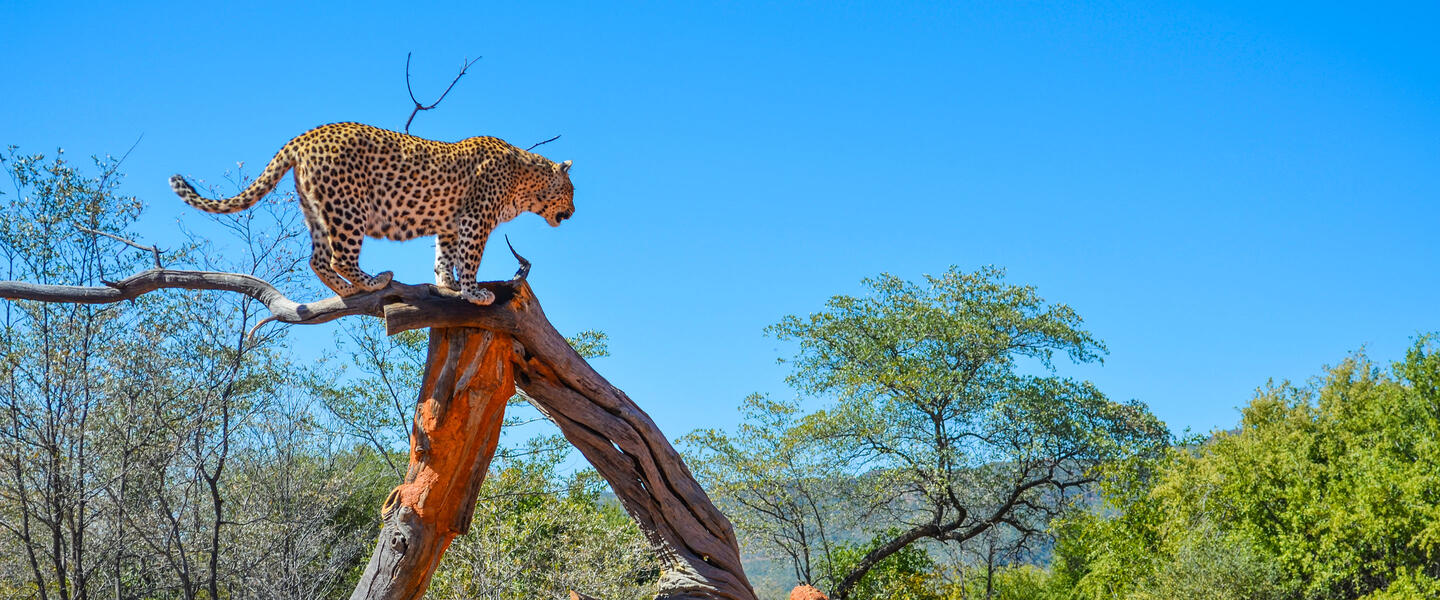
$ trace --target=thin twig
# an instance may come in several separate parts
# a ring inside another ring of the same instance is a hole
[[[77,225],[73,226],[80,231],[109,238],[118,241],[135,248],[153,253],[153,255],[156,269],[163,269],[164,267],[161,261],[161,251],[155,246],[145,246],[131,240],[108,233],[87,228]]]
[[[526,151],[530,151],[537,147],[554,141],[560,138],[562,136],[558,134],[553,137],[543,141],[536,143],[526,149]]]
[[[114,174],[143,139],[143,132],[132,145],[102,176],[100,180],[103,188],[103,184]]]
[[[427,106],[418,101],[414,95],[410,80],[410,63],[412,53],[407,53],[406,70],[406,79],[407,91],[414,105],[412,112],[406,122],[404,130],[407,134],[412,121],[418,112],[435,108],[448,94],[454,86],[466,73],[470,67],[482,57],[466,61],[460,71],[436,101]]]

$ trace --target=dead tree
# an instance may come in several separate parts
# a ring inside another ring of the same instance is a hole
[[[732,525],[697,483],[677,452],[644,411],[596,372],[550,324],[525,278],[530,264],[516,254],[522,265],[514,280],[484,284],[497,298],[490,306],[477,306],[433,285],[390,284],[388,288],[345,298],[334,297],[308,304],[294,303],[265,280],[241,274],[154,268],[102,287],[43,285],[15,281],[0,282],[0,299],[99,304],[123,301],[160,289],[221,290],[245,294],[263,303],[272,314],[268,321],[310,325],[356,314],[383,318],[389,333],[430,327],[429,353],[412,429],[409,469],[403,483],[390,493],[382,509],[382,534],[351,600],[414,600],[423,597],[433,571],[454,536],[467,532],[478,492],[496,447],[506,401],[517,385],[609,483],[628,513],[637,521],[662,565],[656,598],[754,600],[755,595],[744,574]]]

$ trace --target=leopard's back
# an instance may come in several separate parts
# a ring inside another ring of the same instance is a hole
[[[487,159],[501,165],[511,159],[512,146],[495,137],[476,137],[453,143],[435,141],[358,123],[337,123],[316,128],[293,139],[289,148],[296,158],[296,181],[303,197],[312,201],[306,218],[359,226],[361,235],[400,240],[438,234],[453,223],[459,210],[468,203],[497,204],[504,200],[499,187],[482,194],[487,179],[480,169]]]

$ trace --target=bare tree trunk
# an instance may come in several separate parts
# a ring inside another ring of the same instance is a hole
[[[986,583],[985,588],[986,600],[992,600],[994,593],[993,578],[995,567],[995,550],[992,546],[987,554],[986,563]]]
[[[479,489],[497,446],[504,409],[515,388],[510,360],[512,342],[509,336],[472,328],[432,329],[426,367],[412,431],[410,460],[405,482],[392,491],[382,509],[383,526],[378,543],[365,572],[351,596],[352,600],[417,600],[422,597],[446,548],[456,535],[468,531]]]

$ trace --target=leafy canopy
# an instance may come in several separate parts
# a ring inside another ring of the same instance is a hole
[[[1098,362],[1106,351],[1071,307],[1043,300],[1033,287],[1007,283],[1002,270],[990,266],[970,273],[953,268],[917,283],[886,274],[865,281],[865,296],[833,296],[821,311],[806,317],[787,316],[766,332],[797,347],[789,382],[801,392],[829,400],[826,409],[802,415],[798,404],[751,397],[745,404],[746,419],[734,436],[706,429],[689,438],[698,448],[699,471],[731,505],[745,508],[738,523],[744,536],[792,562],[799,580],[819,579],[837,598],[867,598],[878,580],[866,575],[926,540],[962,545],[996,527],[1008,529],[1015,544],[1024,545],[1042,534],[1048,520],[1066,507],[1065,499],[1091,481],[1089,468],[1103,461],[1152,451],[1167,444],[1168,432],[1140,403],[1113,403],[1091,384],[1055,375],[1057,356],[1078,363]],[[865,547],[835,541],[843,531],[847,540],[869,539]]]
[[[1235,598],[1420,598],[1440,595],[1440,382],[1440,356],[1433,337],[1424,337],[1388,373],[1360,354],[1350,357],[1306,387],[1285,383],[1264,387],[1244,409],[1241,428],[1114,472],[1104,483],[1109,513],[1081,515],[1061,528],[1056,574],[1069,579],[1085,598],[1213,597],[1216,588]],[[1200,592],[1199,582],[1211,582],[1210,592]],[[1179,594],[1179,589],[1197,589],[1193,594]]]

